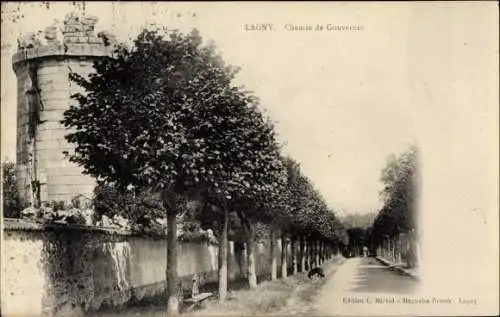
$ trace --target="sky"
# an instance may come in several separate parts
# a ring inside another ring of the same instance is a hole
[[[89,3],[85,3],[85,14],[98,16],[97,30],[111,30],[121,41],[133,37],[143,25],[154,22],[185,31],[196,27],[204,39],[214,41],[226,62],[242,68],[236,80],[260,98],[263,110],[275,122],[279,140],[284,145],[284,151],[300,163],[303,171],[321,192],[329,205],[337,214],[375,212],[382,206],[379,198],[381,171],[389,155],[401,153],[415,140],[414,107],[411,102],[408,60],[408,8],[403,4],[387,7],[353,3],[330,3],[319,6],[296,3],[279,4],[225,3]],[[2,158],[15,159],[16,81],[10,63],[18,34],[42,30],[56,19],[62,21],[66,13],[76,9],[68,3],[50,3],[50,10],[35,4],[22,3],[20,13],[25,16],[15,24],[7,20],[2,26]],[[328,25],[354,25],[361,30],[343,31],[325,30]],[[290,25],[315,27],[323,24],[323,31],[289,31]],[[273,31],[251,31],[245,30],[258,23],[272,23]],[[8,9],[15,9],[19,4],[9,4]]]

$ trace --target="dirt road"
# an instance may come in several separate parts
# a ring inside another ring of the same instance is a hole
[[[373,258],[351,258],[338,268],[336,273],[329,279],[319,292],[315,305],[316,309],[315,314],[326,315],[360,315],[367,314],[383,316],[407,314],[411,314],[412,310],[412,305],[404,304],[400,302],[406,296],[411,297],[415,292],[419,283],[409,277],[393,272]]]

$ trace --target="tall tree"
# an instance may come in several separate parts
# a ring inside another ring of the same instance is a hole
[[[77,145],[69,159],[83,166],[86,173],[96,176],[101,181],[123,187],[132,184],[137,188],[147,188],[159,193],[167,213],[168,237],[167,275],[168,285],[168,312],[178,313],[176,218],[179,203],[185,197],[213,201],[223,212],[223,223],[227,222],[228,206],[236,195],[245,196],[263,192],[276,186],[273,176],[280,173],[279,149],[274,137],[273,126],[259,111],[256,99],[231,83],[237,70],[226,65],[216,53],[214,45],[202,46],[202,40],[196,30],[187,35],[167,30],[144,30],[134,42],[132,49],[121,46],[116,49],[114,57],[95,63],[96,73],[87,78],[73,74],[72,79],[85,89],[86,93],[73,95],[79,103],[65,112],[63,124],[75,130],[66,137],[69,142]],[[221,242],[222,253],[227,252],[227,240]],[[227,273],[220,272],[220,278],[227,278]],[[225,297],[224,286],[219,296]],[[223,231],[221,237],[228,236]],[[228,269],[223,265],[220,270]]]
[[[263,188],[249,195],[244,196],[240,195],[233,203],[232,207],[237,213],[242,223],[246,236],[247,256],[248,283],[251,289],[257,286],[255,250],[255,243],[260,234],[256,231],[258,223],[267,228],[267,231],[272,230],[269,234],[269,239],[275,239],[275,231],[279,228],[277,224],[278,219],[283,219],[283,210],[281,205],[280,190],[286,179],[286,174],[279,157],[275,163],[281,168],[266,176],[272,180],[270,187]]]
[[[137,188],[148,188],[159,193],[167,213],[168,239],[167,275],[169,296],[168,301],[169,312],[178,313],[177,280],[176,216],[179,202],[184,197],[215,200],[223,209],[236,193],[258,192],[273,186],[269,176],[280,170],[272,124],[262,116],[257,107],[256,99],[230,83],[237,70],[225,65],[213,46],[202,46],[202,40],[197,31],[184,35],[176,31],[144,30],[134,42],[132,49],[121,46],[116,49],[114,58],[105,59],[95,64],[96,73],[86,78],[72,73],[72,79],[85,89],[85,93],[72,96],[79,102],[65,112],[64,125],[74,130],[65,138],[76,145],[75,150],[70,156],[70,160],[83,166],[86,173],[93,175],[100,181],[123,187],[133,184]]]
[[[366,242],[366,232],[364,228],[356,227],[352,228],[347,229],[347,233],[349,237],[349,242],[348,246],[350,250],[354,255],[359,256],[362,254],[363,247],[365,246]]]
[[[384,185],[384,189],[381,194],[385,204],[376,217],[370,230],[370,241],[372,250],[386,241],[390,244],[392,237],[402,232],[407,232],[416,229],[416,225],[415,198],[417,194],[418,180],[418,154],[416,145],[412,145],[409,149],[397,157],[393,155],[389,159],[387,164],[383,170],[381,179]]]
[[[283,192],[286,199],[289,211],[287,214],[289,220],[284,223],[289,232],[293,232],[295,236],[292,241],[299,240],[299,258],[295,260],[301,271],[310,267],[310,265],[320,260],[320,253],[323,248],[325,243],[336,245],[344,243],[346,238],[344,227],[332,211],[328,207],[322,195],[315,189],[310,180],[301,173],[299,164],[290,159],[286,163],[288,175],[287,191]],[[304,247],[308,247],[308,251],[306,253]]]

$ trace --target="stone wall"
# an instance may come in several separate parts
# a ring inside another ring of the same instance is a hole
[[[407,264],[411,266],[418,265],[419,259],[421,259],[420,251],[420,247],[417,236],[412,232],[407,232],[405,233],[400,233],[395,236],[390,238],[386,238],[377,249],[377,255],[393,263],[400,264]]]
[[[117,230],[111,230],[80,226],[56,225],[44,225],[15,221],[5,221],[4,246],[5,266],[2,273],[5,285],[3,292],[2,316],[49,316],[80,315],[88,311],[94,311],[104,306],[115,306],[122,305],[132,300],[138,300],[164,293],[166,283],[166,240],[162,238],[152,238],[137,236]],[[190,288],[192,275],[202,273],[202,284],[217,281],[217,247],[201,242],[180,242],[178,273],[182,279],[186,290]],[[245,261],[238,263],[238,258],[244,258],[243,254],[230,242],[230,275],[232,279],[244,276],[246,269]],[[256,267],[258,276],[269,274],[269,249],[266,242],[256,249]]]

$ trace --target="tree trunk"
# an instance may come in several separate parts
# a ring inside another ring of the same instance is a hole
[[[313,262],[315,267],[318,266],[318,245],[317,241],[313,241]]]
[[[170,316],[179,314],[179,303],[178,284],[177,261],[177,234],[176,211],[174,207],[173,209],[169,210],[167,214],[167,273],[166,271],[167,281],[168,298],[167,305],[167,315]]]
[[[321,253],[321,243],[319,240],[316,245],[317,245],[317,262],[318,266],[320,266],[322,262]]]
[[[257,281],[255,263],[255,254],[254,256],[255,248],[255,232],[251,222],[249,219],[247,219],[243,213],[237,212],[238,215],[241,221],[246,234],[247,241],[246,246],[247,275],[249,286],[251,288],[255,288],[257,285]]]
[[[388,259],[392,261],[392,240],[389,236],[388,249]]]
[[[315,267],[316,265],[316,260],[315,251],[316,251],[314,247],[314,240],[311,240],[311,245],[310,260],[311,262],[310,267],[311,269]]]
[[[288,274],[287,256],[288,244],[287,238],[285,232],[282,232],[282,236],[281,239],[282,243],[281,262],[282,278],[285,279],[287,278]]]
[[[314,242],[313,240],[309,240],[309,246],[308,244],[309,252],[309,270],[313,268],[314,268]]]
[[[320,240],[319,250],[320,266],[324,261],[324,253],[323,242],[321,241]]]
[[[228,229],[227,248],[226,256],[227,266],[227,289],[229,293],[229,284],[231,280],[232,275],[232,271],[230,270],[234,270],[234,263],[232,260],[232,255],[230,246],[229,233],[231,230],[231,225],[229,217],[228,220]],[[233,253],[234,251],[234,240],[233,242]]]
[[[316,241],[315,244],[315,258],[316,266],[319,266],[321,264],[320,259],[320,246],[319,241]]]
[[[232,277],[231,270],[234,270],[234,264],[232,261],[231,257],[232,255],[230,245],[230,241],[228,237],[227,257],[226,255],[227,263],[227,289],[229,293],[229,285]],[[234,249],[234,241],[233,243],[233,251]],[[228,228],[230,227],[230,224],[228,224]],[[229,232],[230,229],[228,229],[228,232]]]
[[[396,241],[397,237],[395,236],[393,240],[393,263],[397,264],[397,248],[396,244],[397,240]]]
[[[311,268],[311,240],[307,239],[306,242],[306,271],[309,271]]]
[[[270,232],[270,258],[271,276],[271,280],[276,280],[277,278],[277,268],[276,249],[275,251],[276,244],[275,231],[273,227],[271,225]]]
[[[297,254],[296,245],[296,238],[294,235],[291,239],[291,254],[293,269],[293,273],[295,276],[298,272]]]
[[[388,250],[389,257],[388,255],[390,261],[392,261],[392,240],[393,239],[389,238],[388,248],[389,252]]]
[[[304,272],[305,270],[305,257],[304,246],[305,248],[304,242],[304,238],[305,237],[301,236],[299,238],[299,262],[300,260],[299,267],[299,272]]]
[[[319,255],[320,251],[319,247],[320,247],[319,241],[316,241],[316,245],[315,243],[316,249],[316,266],[320,266],[321,264]]]
[[[224,208],[223,224],[220,229],[219,254],[218,253],[219,265],[218,271],[219,285],[219,302],[225,301],[227,297],[228,273],[228,237],[228,212],[227,208]]]
[[[248,267],[248,278],[249,286],[250,288],[254,288],[257,286],[257,282],[255,262],[255,234],[254,229],[250,223],[246,223],[247,231],[247,253],[248,261],[247,259]]]
[[[309,270],[309,242],[305,237],[304,239],[304,247],[303,266],[303,271],[306,272]]]
[[[237,264],[239,269],[238,272],[239,274],[236,276],[245,276],[245,273],[243,269],[244,265],[244,243],[243,243],[239,241],[234,241],[234,253],[235,261]]]
[[[325,261],[325,257],[324,242],[320,242],[320,259],[321,263],[324,263]]]

